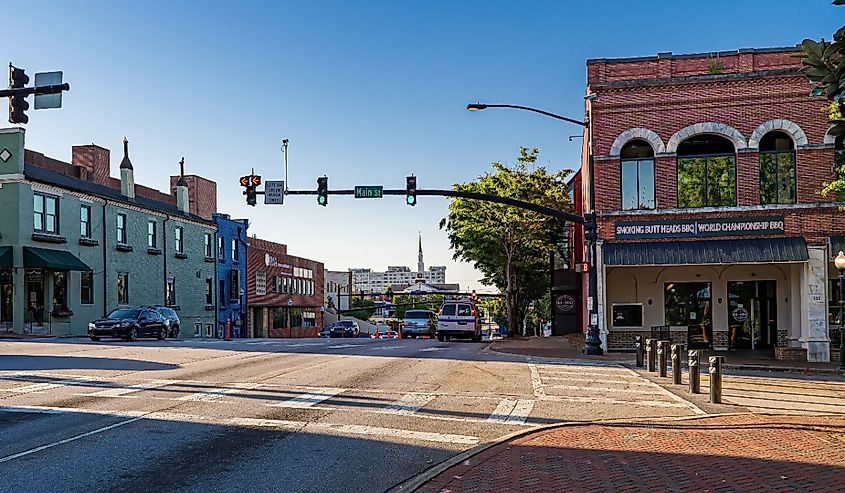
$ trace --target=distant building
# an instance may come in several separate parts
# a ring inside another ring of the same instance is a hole
[[[337,309],[344,310],[349,308],[349,295],[351,291],[352,283],[352,275],[350,271],[333,271],[325,270],[324,275],[324,305],[327,307],[333,307]]]
[[[218,228],[216,247],[216,260],[218,268],[218,301],[217,312],[218,334],[225,334],[228,326],[231,330],[231,337],[247,337],[246,319],[247,301],[244,284],[247,277],[248,238],[247,231],[249,223],[247,219],[231,219],[228,214],[213,213],[212,217]]]
[[[374,272],[370,269],[358,268],[351,269],[353,276],[354,293],[383,293],[387,287],[395,285],[410,285],[419,281],[434,285],[446,283],[446,266],[432,266],[426,271],[424,266],[421,236],[419,240],[418,261],[417,270],[412,272],[410,268],[405,266],[389,266],[385,272]]]

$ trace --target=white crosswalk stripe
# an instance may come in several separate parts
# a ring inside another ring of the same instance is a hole
[[[434,394],[428,394],[410,393],[404,395],[398,400],[392,404],[384,408],[382,411],[387,413],[405,415],[413,415],[437,396]]]
[[[113,398],[120,397],[133,397],[128,395],[134,393],[158,388],[181,382],[177,380],[155,380],[147,382],[132,385],[104,390],[90,393],[78,394],[81,395],[95,397]]]
[[[183,401],[200,401],[207,402],[214,401],[224,396],[235,394],[242,392],[259,388],[263,386],[263,384],[257,383],[250,383],[235,387],[220,387],[214,388],[201,392],[194,393],[177,398],[176,400]]]
[[[519,424],[524,424],[534,406],[534,401],[529,399],[520,399],[518,400],[506,398],[501,400],[497,407],[487,420],[487,422],[494,423]]]
[[[267,406],[272,407],[301,408],[308,408],[327,400],[339,394],[345,390],[343,389],[329,388],[305,393],[291,399],[277,403],[267,404]]]

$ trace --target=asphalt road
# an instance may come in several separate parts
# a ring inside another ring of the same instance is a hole
[[[493,353],[482,343],[417,340],[358,339],[284,340],[91,342],[86,340],[0,341],[0,492],[121,491],[380,492],[464,450],[533,425],[573,420],[703,415],[701,408],[626,368],[611,362],[536,359]]]

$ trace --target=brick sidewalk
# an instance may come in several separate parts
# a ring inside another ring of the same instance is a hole
[[[428,493],[545,492],[821,492],[841,493],[845,490],[845,417],[741,415],[668,422],[597,424],[567,426],[538,432],[497,445],[447,470],[415,491]]]

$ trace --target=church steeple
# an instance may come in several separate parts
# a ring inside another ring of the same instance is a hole
[[[423,253],[421,239],[421,233],[419,233],[419,241],[418,262],[418,273],[423,274],[425,269],[424,268]]]

